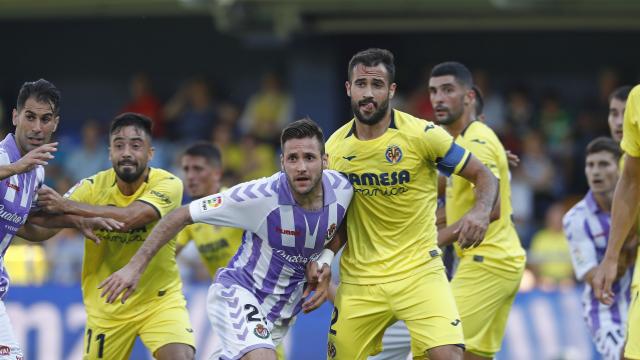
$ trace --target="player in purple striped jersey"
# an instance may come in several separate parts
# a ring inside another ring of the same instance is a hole
[[[123,301],[135,290],[140,276],[157,250],[185,226],[194,222],[203,222],[216,225],[245,228],[242,245],[227,267],[218,271],[209,292],[207,310],[214,330],[222,340],[221,348],[214,353],[213,359],[276,359],[275,348],[285,335],[300,310],[310,311],[321,304],[326,297],[330,274],[329,266],[334,254],[325,247],[333,238],[343,219],[353,194],[351,184],[337,172],[325,170],[327,157],[324,151],[324,141],[321,129],[310,118],[293,122],[283,130],[281,138],[283,153],[281,157],[282,171],[270,177],[240,184],[226,191],[197,200],[173,212],[161,220],[136,254],[126,266],[111,276],[101,284],[108,302],[114,301],[124,291]],[[318,263],[321,270],[316,294],[305,302],[305,268],[310,261]]]
[[[9,277],[3,265],[3,257],[15,234],[31,241],[41,241],[47,239],[56,233],[57,229],[49,229],[50,226],[76,226],[95,241],[97,239],[90,229],[95,226],[100,227],[118,226],[116,222],[99,218],[86,219],[77,217],[71,217],[35,215],[37,191],[44,185],[44,165],[53,158],[53,154],[57,149],[57,142],[49,143],[50,139],[59,122],[59,107],[60,93],[54,85],[43,79],[37,81],[24,83],[19,92],[16,108],[13,110],[12,121],[16,129],[14,134],[8,134],[0,143],[0,198],[0,348],[4,359],[18,360],[23,358],[22,352],[13,334],[10,322],[1,299],[5,296],[9,285]]]
[[[618,163],[621,156],[621,151],[616,141],[610,138],[601,137],[594,140],[587,146],[585,166],[585,171],[590,189],[586,196],[571,209],[563,218],[564,231],[569,242],[574,270],[578,279],[585,282],[583,297],[584,317],[598,351],[604,360],[617,360],[622,358],[622,352],[625,341],[625,332],[630,301],[630,293],[633,271],[633,266],[625,266],[618,269],[618,277],[612,288],[616,295],[612,305],[601,304],[595,296],[592,288],[593,276],[598,263],[602,261],[609,239],[612,200],[619,173]]]

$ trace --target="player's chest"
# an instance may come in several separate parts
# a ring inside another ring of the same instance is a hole
[[[300,208],[292,206],[282,206],[277,216],[272,216],[267,226],[269,244],[277,253],[298,256],[308,257],[324,248],[325,243],[332,239],[337,229],[338,224],[344,215],[344,209],[339,209],[336,202],[324,207],[323,211],[313,212],[309,212],[301,211]]]

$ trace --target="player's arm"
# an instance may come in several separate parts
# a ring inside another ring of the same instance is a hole
[[[124,224],[119,231],[126,232],[143,226],[159,219],[161,215],[157,208],[147,202],[139,201],[134,201],[126,207],[104,206],[91,205],[79,202],[63,197],[54,190],[48,187],[44,187],[38,191],[38,204],[45,210],[50,213],[75,215],[88,218],[95,217],[110,218],[115,220]]]
[[[55,235],[63,228],[76,228],[86,237],[99,244],[100,240],[94,232],[97,229],[110,230],[121,230],[123,224],[113,219],[97,217],[88,218],[72,215],[50,215],[39,212],[36,212],[29,215],[27,222],[19,228],[17,235],[27,240],[34,242],[39,242],[47,240]]]
[[[631,156],[625,153],[625,163],[622,174],[617,184],[614,195],[612,207],[612,215],[610,236],[604,258],[596,270],[593,281],[595,295],[602,303],[609,304],[613,302],[614,294],[611,289],[612,284],[615,280],[616,276],[620,251],[638,215],[638,205],[640,202],[640,183],[636,180],[640,178],[640,158]]]
[[[122,292],[126,291],[120,300],[123,304],[136,288],[141,275],[145,270],[151,260],[159,250],[163,246],[173,238],[186,226],[193,223],[189,210],[189,205],[185,205],[173,211],[159,221],[128,264],[121,269],[111,275],[100,284],[98,288],[102,289],[101,297],[107,297],[106,302],[113,303]]]
[[[51,154],[57,151],[57,142],[42,145],[30,151],[14,163],[10,163],[6,154],[3,154],[5,158],[4,161],[0,159],[0,180],[2,180],[18,174],[24,173],[31,170],[39,165],[43,166],[48,164],[48,161],[55,157]]]
[[[458,229],[460,228],[463,218],[452,224],[446,227],[446,212],[444,207],[436,209],[436,223],[438,230],[437,242],[439,247],[449,246],[458,240]],[[500,217],[500,198],[498,193],[495,205],[494,205],[489,218],[490,223],[499,219]]]

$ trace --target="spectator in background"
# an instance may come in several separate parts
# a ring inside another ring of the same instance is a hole
[[[154,121],[153,130],[153,134],[154,138],[161,138],[166,135],[166,131],[162,111],[162,105],[158,98],[153,93],[151,82],[147,74],[143,73],[136,73],[131,77],[130,89],[131,99],[129,103],[124,106],[120,113],[129,112],[139,113],[145,115]]]
[[[185,142],[190,142],[198,140],[206,140],[207,136],[218,120],[218,105],[214,100],[210,87],[203,78],[195,78],[184,83],[173,97],[168,101],[163,110],[163,114],[167,122],[167,126],[172,130],[169,134],[172,138]]]
[[[566,149],[567,141],[570,135],[571,120],[568,113],[563,107],[557,93],[553,90],[548,90],[542,99],[539,118],[542,130],[551,154],[555,157],[570,153],[569,149]]]
[[[483,96],[484,103],[483,108],[484,108],[483,113],[486,118],[486,122],[501,138],[505,137],[506,117],[505,101],[501,95],[493,91],[490,85],[488,71],[481,69],[474,71],[474,82]]]
[[[240,119],[240,126],[244,134],[251,134],[259,140],[271,144],[275,147],[279,147],[279,137],[282,129],[291,121],[293,110],[293,100],[289,93],[283,89],[282,82],[279,76],[273,72],[269,72],[263,76],[260,90],[250,98]]]
[[[546,152],[544,139],[539,132],[530,132],[523,138],[523,151],[521,159],[521,165],[517,170],[533,191],[534,199],[534,217],[538,219],[542,218],[548,205],[554,200],[554,189],[560,182],[553,164],[548,153]]]
[[[98,121],[94,119],[90,119],[84,122],[81,133],[81,146],[69,151],[66,161],[62,164],[70,177],[75,182],[95,174],[109,165],[108,147],[103,140],[103,136],[101,127]]]
[[[609,97],[609,104],[608,123],[612,139],[613,138],[619,145],[623,135],[623,122],[627,99],[632,87],[630,86],[622,86],[613,91]]]
[[[560,203],[554,203],[546,212],[544,228],[538,231],[533,237],[528,256],[530,266],[536,275],[539,288],[546,290],[550,290],[560,287],[572,286],[574,284],[572,267],[569,246],[563,232],[563,227],[562,220],[565,210],[564,206]]]

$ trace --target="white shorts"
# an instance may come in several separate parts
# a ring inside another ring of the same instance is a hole
[[[411,341],[410,334],[408,329],[403,321],[398,321],[386,329],[382,340],[383,348],[381,352],[374,356],[369,357],[369,360],[399,360],[412,359],[411,348]]]
[[[277,326],[266,319],[266,313],[254,295],[244,288],[238,285],[233,285],[227,288],[220,284],[214,282],[209,289],[207,301],[207,312],[214,332],[221,340],[210,359],[221,360],[239,359],[247,353],[258,348],[273,349],[282,341],[288,330],[289,326]]]
[[[10,321],[5,308],[4,302],[0,300],[0,360],[23,360],[23,353],[15,338]]]
[[[622,350],[625,344],[625,327],[611,323],[607,324],[604,324],[598,329],[593,338],[597,350],[601,355],[603,360],[620,360],[621,358]]]

